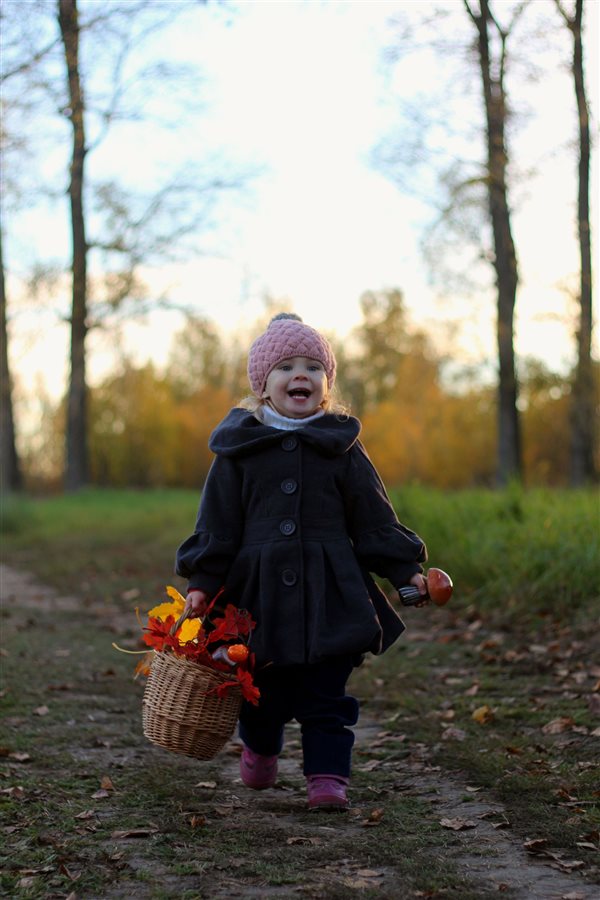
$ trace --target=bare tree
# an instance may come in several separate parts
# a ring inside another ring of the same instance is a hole
[[[493,14],[488,0],[479,0],[479,12],[475,10],[468,0],[463,0],[467,13],[477,30],[477,45],[486,118],[487,156],[487,183],[489,215],[492,224],[497,292],[497,342],[499,366],[498,403],[498,442],[497,479],[500,484],[505,484],[512,478],[520,478],[522,469],[520,423],[517,405],[518,391],[514,349],[514,313],[518,280],[518,264],[512,233],[507,181],[507,168],[509,157],[506,140],[507,99],[505,83],[507,40],[514,25],[526,4],[518,5],[508,28],[502,28]],[[495,29],[498,49],[495,55],[490,38],[490,29]]]
[[[86,358],[85,341],[91,327],[115,317],[117,311],[123,317],[133,304],[139,313],[164,302],[164,298],[151,299],[139,275],[141,265],[173,258],[175,248],[181,248],[184,237],[206,230],[210,222],[209,212],[216,196],[227,189],[239,187],[245,176],[240,173],[218,177],[219,166],[212,164],[211,174],[198,175],[189,165],[185,176],[175,176],[148,197],[140,197],[112,182],[90,184],[84,170],[87,154],[102,142],[113,122],[139,120],[141,115],[133,102],[127,109],[127,92],[135,86],[127,83],[127,58],[144,38],[151,35],[173,19],[173,4],[156,2],[149,7],[146,1],[115,3],[97,11],[81,25],[78,19],[77,0],[58,0],[58,17],[66,64],[69,102],[66,112],[72,127],[72,147],[69,190],[71,210],[72,256],[71,368],[67,407],[65,488],[74,490],[85,484],[88,476]],[[91,98],[84,93],[84,82],[93,64],[87,53],[85,67],[80,57],[80,33],[101,34],[103,42],[113,42],[113,81],[104,98]],[[90,190],[94,190],[95,210],[104,219],[103,232],[94,238],[86,234],[85,201]],[[176,68],[159,64],[152,65],[146,75],[154,86],[169,84],[174,78]],[[103,262],[103,273],[91,279],[87,276],[87,262],[90,251],[96,252]],[[87,116],[93,114],[96,125],[95,133],[91,140],[87,132]],[[179,3],[174,10],[176,15],[195,4]]]
[[[83,202],[84,168],[86,153],[86,140],[84,118],[84,106],[80,74],[79,53],[79,24],[76,0],[59,0],[58,20],[65,53],[69,99],[68,115],[72,128],[72,149],[70,167],[69,195],[71,216],[72,258],[72,297],[70,363],[70,377],[67,404],[65,488],[74,491],[86,483],[88,474],[87,429],[87,393],[85,340],[87,332],[87,248]]]
[[[509,152],[507,134],[510,118],[507,89],[507,45],[528,2],[503,5],[501,11],[511,21],[501,24],[492,10],[491,0],[463,0],[470,31],[464,25],[465,40],[457,40],[456,31],[446,23],[462,11],[449,3],[420,15],[416,23],[410,17],[397,20],[397,40],[391,56],[397,61],[417,51],[435,52],[445,75],[435,98],[429,92],[403,102],[406,133],[390,147],[388,141],[378,149],[379,161],[394,181],[436,211],[436,219],[424,234],[423,248],[432,281],[442,284],[444,293],[451,291],[474,296],[491,287],[495,293],[497,365],[497,445],[496,480],[499,485],[522,476],[521,435],[514,340],[514,314],[519,279],[517,255],[512,231],[509,198]],[[465,98],[472,99],[479,81],[485,119],[471,116]],[[480,78],[472,79],[472,61],[476,62]],[[479,151],[482,133],[486,141],[483,155]],[[476,41],[472,41],[472,25],[476,30]],[[493,272],[494,286],[488,283]]]
[[[0,435],[0,487],[1,491],[18,490],[22,487],[22,477],[19,459],[16,448],[12,395],[12,380],[9,366],[5,282],[5,278],[2,247],[2,232],[0,227],[0,340],[2,344],[1,358]]]
[[[594,430],[595,408],[593,366],[591,354],[592,324],[592,270],[589,195],[590,143],[589,115],[586,94],[582,36],[583,0],[576,0],[573,15],[569,15],[561,0],[555,0],[556,5],[572,35],[573,41],[572,72],[578,115],[579,158],[578,169],[578,232],[580,253],[579,322],[577,333],[577,359],[572,387],[571,404],[570,480],[573,486],[580,486],[596,478],[594,452]]]

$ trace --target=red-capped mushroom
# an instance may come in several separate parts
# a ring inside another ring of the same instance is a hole
[[[428,593],[433,603],[439,606],[444,606],[449,600],[453,591],[453,583],[449,575],[439,568],[432,567],[428,571],[426,578],[427,582]]]

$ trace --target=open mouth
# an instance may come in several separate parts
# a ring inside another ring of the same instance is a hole
[[[295,398],[302,398],[307,399],[310,395],[310,391],[306,389],[302,388],[297,388],[289,391],[288,396]]]

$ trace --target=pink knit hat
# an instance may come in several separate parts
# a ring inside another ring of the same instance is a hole
[[[267,329],[251,346],[248,359],[248,376],[252,390],[258,397],[262,396],[269,373],[282,360],[298,356],[305,357],[319,361],[324,367],[327,377],[329,390],[333,386],[336,370],[336,360],[330,344],[327,339],[314,329],[306,324],[295,314],[281,313],[272,319]]]

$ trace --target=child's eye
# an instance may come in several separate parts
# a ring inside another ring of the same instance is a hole
[[[290,371],[292,367],[290,364],[283,364],[279,366],[279,369],[283,371]]]
[[[322,366],[318,364],[313,364],[315,365],[311,365],[308,367],[310,371],[322,371]]]

